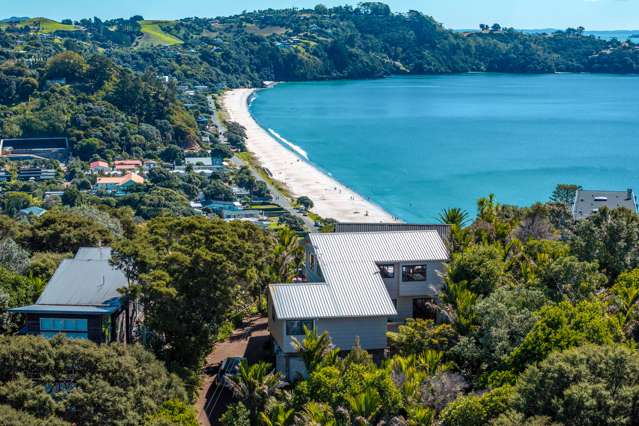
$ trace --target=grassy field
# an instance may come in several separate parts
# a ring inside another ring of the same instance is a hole
[[[170,21],[159,21],[145,20],[140,22],[142,35],[144,36],[138,42],[138,46],[153,45],[169,45],[183,44],[182,40],[172,35],[164,32],[159,25],[172,23]]]
[[[29,18],[14,25],[19,28],[30,27],[35,29],[39,27],[39,33],[52,33],[56,31],[74,31],[79,29],[73,25],[62,24],[56,21],[46,18]],[[9,26],[12,24],[4,23],[0,24],[0,28],[4,28]]]

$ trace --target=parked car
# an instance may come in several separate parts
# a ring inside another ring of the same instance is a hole
[[[233,377],[237,375],[239,371],[239,366],[242,361],[246,361],[246,358],[242,357],[229,357],[224,360],[221,365],[217,373],[216,378],[217,382],[223,385],[226,385],[226,377],[229,376]]]

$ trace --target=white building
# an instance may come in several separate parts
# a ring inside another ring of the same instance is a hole
[[[322,233],[310,233],[306,247],[306,270],[309,283],[273,284],[269,286],[269,329],[275,344],[276,368],[290,379],[304,372],[303,362],[297,355],[292,343],[292,337],[303,339],[303,326],[314,327],[319,332],[328,331],[335,346],[349,351],[359,336],[361,347],[378,356],[382,355],[387,346],[386,334],[389,321],[403,320],[408,317],[429,317],[427,302],[435,300],[443,284],[441,274],[448,257],[447,247],[436,230],[418,230],[413,231]]]

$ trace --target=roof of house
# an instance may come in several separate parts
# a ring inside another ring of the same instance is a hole
[[[35,304],[12,309],[11,312],[34,313],[48,312],[97,314],[116,311],[119,307],[121,295],[117,290],[127,286],[128,282],[125,273],[109,264],[111,248],[81,248],[73,259],[66,259],[62,261]]]
[[[98,161],[94,161],[89,164],[89,165],[91,169],[99,167],[103,167],[108,168],[109,166],[108,162],[99,160]]]
[[[212,164],[212,158],[210,157],[187,157],[184,159],[186,164],[191,164],[195,166],[199,163],[200,163],[205,166],[211,166]]]
[[[47,212],[47,210],[36,206],[33,206],[19,210],[19,214],[27,216],[29,215],[40,216]]]
[[[612,191],[590,190],[577,190],[572,210],[574,219],[584,219],[604,206],[610,209],[624,207],[636,212],[637,208],[635,195],[632,189],[628,189],[625,191]]]
[[[310,233],[309,238],[324,279],[324,283],[314,284],[274,284],[268,287],[278,319],[325,318],[330,317],[389,317],[397,314],[377,265],[386,262],[441,261],[448,260],[448,252],[444,243],[438,232],[434,230],[420,231],[333,233]]]
[[[116,167],[119,166],[127,166],[125,165],[134,166],[142,166],[142,161],[140,160],[117,160],[113,162]]]
[[[143,177],[135,173],[128,173],[122,176],[112,177],[98,177],[96,183],[104,185],[109,184],[122,185],[130,181],[132,181],[138,184],[143,184],[145,181]]]
[[[446,224],[418,224],[396,223],[349,223],[339,222],[335,224],[335,232],[369,232],[392,231],[404,231],[427,230],[436,230],[445,241],[450,238],[450,225]]]

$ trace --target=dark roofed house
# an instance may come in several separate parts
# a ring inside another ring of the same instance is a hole
[[[603,207],[611,209],[622,207],[626,208],[636,213],[637,211],[637,200],[632,188],[625,191],[615,191],[583,190],[579,189],[576,193],[572,209],[573,219],[578,220],[583,219],[588,217]]]
[[[129,322],[126,318],[126,308],[123,297],[119,290],[128,286],[128,281],[124,273],[110,264],[111,249],[107,247],[101,248],[80,248],[74,258],[63,260],[35,304],[11,309],[8,311],[25,315],[27,322],[21,333],[40,335],[49,338],[61,333],[70,338],[82,338],[91,340],[97,343],[122,342],[131,341],[126,337],[131,335],[131,327],[137,316],[137,308],[131,305]]]
[[[50,169],[45,169],[37,167],[24,167],[19,169],[17,178],[24,181],[33,180],[38,181],[55,179],[57,174],[56,170]]]
[[[0,140],[0,157],[4,157],[15,160],[38,159],[46,158],[61,161],[66,161],[69,152],[68,139],[65,137],[54,137],[50,138],[27,138],[5,139]]]

